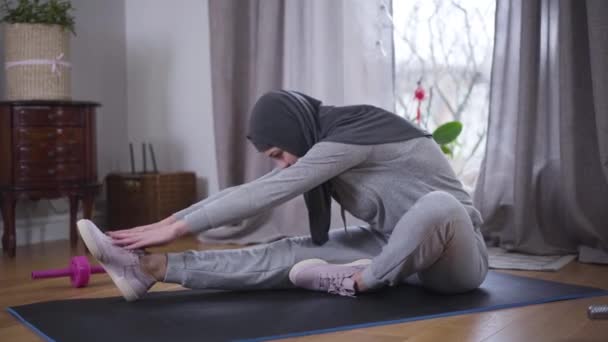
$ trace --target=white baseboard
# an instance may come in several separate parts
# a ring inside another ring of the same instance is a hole
[[[57,214],[44,217],[37,217],[33,218],[29,217],[20,218],[16,220],[16,246],[22,246],[29,245],[38,243],[69,239],[69,214]],[[94,217],[94,221],[100,223],[105,221],[105,217],[99,211],[95,211]],[[0,233],[4,233],[3,225],[0,222]],[[79,213],[79,218],[83,215]],[[2,247],[0,244],[0,251]]]

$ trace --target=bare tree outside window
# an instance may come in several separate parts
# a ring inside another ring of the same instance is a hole
[[[473,189],[484,153],[489,105],[489,93],[494,33],[495,0],[392,0],[392,22],[394,37],[395,79],[395,97],[397,114],[415,120],[418,103],[413,95],[419,80],[426,91],[426,96],[421,105],[421,126],[431,132],[443,123],[455,120],[461,121],[464,129],[453,147],[453,154],[450,160],[459,177],[469,192]]]

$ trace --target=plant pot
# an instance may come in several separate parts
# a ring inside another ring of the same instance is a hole
[[[6,78],[6,96],[8,100],[71,100],[71,94],[70,34],[70,32],[58,25],[15,23],[17,24],[5,24],[5,38],[4,42]]]

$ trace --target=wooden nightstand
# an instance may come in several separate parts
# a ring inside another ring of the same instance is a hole
[[[61,101],[11,101],[0,103],[0,196],[4,226],[2,242],[4,252],[10,256],[15,256],[16,245],[15,228],[15,209],[18,198],[45,199],[68,197],[70,202],[70,240],[73,248],[77,243],[76,222],[79,200],[83,201],[83,216],[88,219],[92,217],[94,199],[101,185],[97,182],[95,124],[95,109],[99,104],[91,102]]]

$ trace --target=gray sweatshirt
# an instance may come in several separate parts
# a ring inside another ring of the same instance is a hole
[[[461,202],[469,214],[474,225],[478,230],[482,222],[480,214],[473,206],[471,198],[455,175],[451,167],[435,142],[429,138],[423,137],[402,142],[374,145],[357,145],[329,142],[321,142],[314,145],[308,152],[293,165],[284,169],[276,169],[262,177],[242,185],[226,189],[173,215],[175,218],[184,220],[191,232],[195,233],[237,222],[294,198],[331,179],[339,201],[343,208],[354,216],[370,224],[371,228],[389,234],[402,216],[421,197],[430,192],[438,190],[448,192]]]

